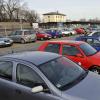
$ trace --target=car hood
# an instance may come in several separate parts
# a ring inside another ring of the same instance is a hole
[[[92,72],[89,72],[87,76],[80,82],[78,84],[67,90],[62,93],[64,95],[70,95],[74,97],[83,98],[83,100],[100,100],[100,76]]]
[[[91,56],[88,56],[89,60],[93,63],[91,64],[94,65],[100,66],[100,51],[95,54]]]

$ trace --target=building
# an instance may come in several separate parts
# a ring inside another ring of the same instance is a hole
[[[62,14],[57,11],[58,12],[52,12],[43,14],[43,21],[44,23],[53,22],[66,22],[66,15],[64,14]]]

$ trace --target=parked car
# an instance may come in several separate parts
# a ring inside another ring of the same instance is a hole
[[[18,42],[23,44],[29,42],[35,42],[37,40],[35,32],[34,32],[30,30],[18,30],[16,31],[12,31],[14,32],[10,33],[8,37],[12,39],[14,42]]]
[[[7,55],[2,57],[0,57],[0,99],[3,100],[100,100],[100,76],[96,74],[83,69],[78,65],[70,60],[57,54],[52,53],[42,52],[34,51],[36,52],[26,52],[14,54]]]
[[[100,39],[99,41],[98,37],[90,36],[78,36],[80,37],[76,37],[75,40],[78,41],[84,41],[88,43],[92,46],[98,51],[100,51]]]
[[[42,31],[39,32],[36,32],[37,39],[42,40],[43,40],[46,39],[44,40],[50,39],[53,37],[51,35],[46,33]]]
[[[73,30],[69,29],[64,29],[66,30],[62,30],[62,32],[63,36],[67,36],[76,34],[77,33]]]
[[[49,29],[51,30],[47,29],[49,30],[45,30],[46,33],[51,35],[53,39],[54,38],[61,38],[62,36],[61,32],[59,30],[55,30]]]
[[[90,36],[99,37],[100,39],[100,31],[94,31],[87,36]]]
[[[84,68],[90,70],[99,74],[100,74],[100,52],[99,52],[87,43],[82,41],[65,41],[61,40],[63,41],[59,40],[61,41],[47,41],[42,44],[38,49],[40,51],[52,52],[60,54],[65,56],[70,59],[79,64]]]
[[[84,34],[85,32],[86,31],[82,28],[77,28],[75,30],[77,35],[78,34]]]
[[[9,38],[2,36],[0,36],[0,47],[12,46],[13,44],[13,40],[12,40]]]

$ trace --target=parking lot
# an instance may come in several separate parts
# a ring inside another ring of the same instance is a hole
[[[32,51],[36,50],[37,50],[37,49],[44,41],[39,41],[37,40],[36,42],[23,44],[18,43],[14,43],[11,47],[8,47],[0,48],[0,55],[4,55],[14,52],[21,52],[26,51],[30,51],[34,50]],[[73,40],[76,36],[68,36],[70,37],[65,37],[54,39],[49,40],[49,41],[54,40],[69,40],[69,39]],[[44,40],[46,41],[48,40]]]

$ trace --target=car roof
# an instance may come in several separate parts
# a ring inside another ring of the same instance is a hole
[[[90,36],[81,36],[78,38],[82,38],[91,39],[98,39],[98,37]]]
[[[60,57],[62,55],[59,55],[55,53],[46,52],[38,51],[28,51],[30,52],[25,52],[19,53],[9,54],[2,57],[4,58],[8,58],[15,59],[19,60],[17,59],[27,61],[32,63],[36,65],[37,66],[41,64],[45,63],[49,61]]]
[[[62,43],[66,44],[67,42],[67,44],[78,45],[85,43],[86,42],[80,41],[68,40],[58,40],[56,41],[47,41],[45,42],[52,43],[59,43],[64,44]]]

